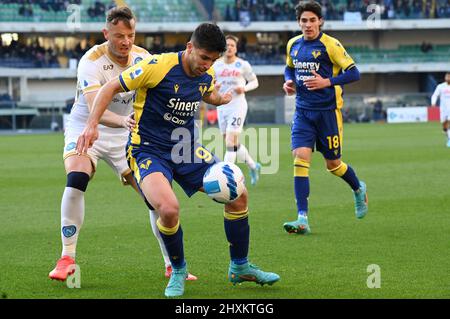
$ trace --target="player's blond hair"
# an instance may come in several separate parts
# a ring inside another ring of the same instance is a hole
[[[237,36],[233,35],[226,35],[225,39],[227,40],[230,39],[234,41],[235,41],[236,45],[238,44],[239,40],[239,38]]]

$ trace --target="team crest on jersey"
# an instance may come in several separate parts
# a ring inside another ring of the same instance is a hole
[[[242,65],[240,61],[238,61],[235,63],[235,67],[240,68]]]
[[[312,53],[313,57],[316,59],[321,55],[321,51],[319,50],[313,50]]]
[[[134,61],[134,64],[136,64],[143,60],[143,58],[141,57],[136,57]]]
[[[206,92],[208,88],[206,85],[200,85],[199,88],[199,90],[202,96],[203,97]]]
[[[179,84],[175,84],[174,87],[175,94],[177,94],[177,93],[179,89]]]
[[[153,163],[152,162],[149,158],[145,163],[141,163],[140,166],[140,168],[147,170],[148,170],[149,166]]]
[[[136,70],[130,73],[130,78],[133,80],[138,77],[142,74],[143,74],[143,72],[142,68],[137,68]]]

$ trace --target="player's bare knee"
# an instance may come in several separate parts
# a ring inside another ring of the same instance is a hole
[[[178,221],[179,213],[179,207],[178,203],[160,203],[155,207],[161,218],[166,226],[172,226],[166,224],[174,224]]]
[[[248,205],[248,194],[246,189],[245,188],[241,196],[236,200],[232,202],[225,205],[225,211],[230,212],[236,212],[246,210]]]
[[[311,161],[311,156],[312,150],[308,148],[303,147],[292,150],[292,153],[294,157],[294,158],[310,163]]]
[[[327,170],[331,171],[339,167],[341,164],[342,163],[340,159],[336,159],[338,160],[326,160],[326,164]]]

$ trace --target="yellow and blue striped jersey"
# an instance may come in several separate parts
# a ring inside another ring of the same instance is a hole
[[[190,141],[184,140],[182,142],[194,142],[194,115],[197,110],[204,95],[212,92],[214,88],[214,72],[211,67],[203,76],[191,77],[186,74],[182,65],[182,52],[175,52],[152,56],[140,62],[122,73],[118,78],[124,91],[135,90],[134,111],[137,124],[131,135],[131,143],[135,145],[154,146],[165,148],[171,148],[182,140],[183,135],[186,136],[185,131],[178,131],[172,134],[175,129],[184,128],[190,133]]]
[[[341,84],[318,90],[309,91],[303,83],[304,80],[315,76],[310,72],[314,70],[324,78],[330,78],[335,77],[345,71],[354,66],[354,61],[348,54],[340,42],[336,39],[326,34],[321,32],[317,38],[313,40],[305,40],[302,34],[291,39],[287,45],[287,51],[286,66],[294,70],[297,95],[296,104],[297,108],[312,110],[332,110],[336,108],[340,109],[343,105],[343,90]]]

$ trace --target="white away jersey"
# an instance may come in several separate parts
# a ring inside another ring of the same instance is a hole
[[[441,109],[446,108],[446,109],[450,109],[450,85],[445,82],[443,82],[437,86],[431,100],[432,105],[436,105],[438,97],[440,98],[440,105]]]
[[[109,80],[118,76],[126,69],[151,55],[144,49],[133,45],[127,66],[121,66],[112,58],[108,50],[107,42],[100,45],[96,45],[84,54],[79,63],[77,74],[77,92],[74,105],[71,111],[69,121],[74,125],[85,125],[89,114],[87,102],[83,94],[99,90]],[[122,116],[132,113],[134,91],[116,94],[108,107],[109,110]],[[121,134],[120,129],[124,135],[129,133],[125,128],[112,128],[101,125],[98,126],[101,133]]]
[[[221,58],[215,62],[213,66],[216,78],[216,83],[221,85],[219,92],[222,94],[237,87],[244,87],[246,92],[254,89],[258,87],[258,83],[257,78],[250,64],[246,61],[238,57],[233,63],[227,64],[223,58]],[[233,98],[231,102],[225,105],[227,108],[232,107],[240,107],[244,102],[246,105],[245,93],[237,95],[233,90]]]

